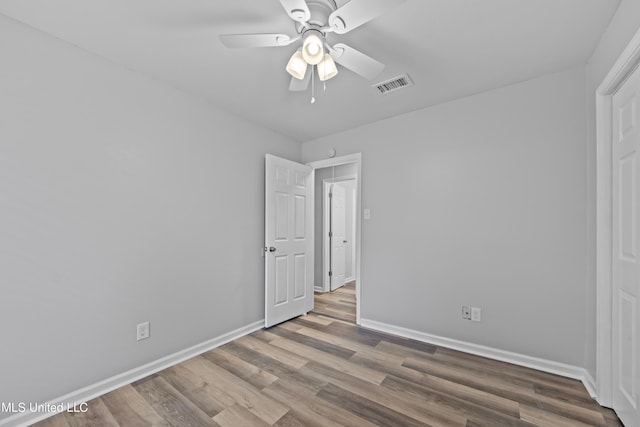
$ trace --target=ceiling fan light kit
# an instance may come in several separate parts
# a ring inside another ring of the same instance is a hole
[[[332,33],[338,35],[345,34],[377,17],[392,7],[400,4],[406,0],[351,0],[339,8],[334,0],[280,0],[281,5],[295,23],[296,37],[291,37],[284,34],[232,34],[219,36],[222,43],[229,48],[270,47],[286,46],[302,39],[302,46],[294,52],[287,63],[286,70],[292,77],[289,90],[297,91],[307,89],[310,80],[313,85],[315,71],[317,67],[318,79],[323,82],[338,75],[337,63],[361,76],[371,80],[381,73],[385,65],[342,42],[332,46],[327,41],[326,36]],[[311,72],[307,73],[310,64]]]
[[[317,68],[318,70],[319,80],[323,82],[332,78],[336,76],[338,72],[336,65],[333,59],[330,54],[325,54],[323,60],[318,64]]]
[[[304,59],[302,54],[300,50],[297,50],[291,57],[286,67],[286,70],[290,75],[299,80],[303,80],[305,76],[308,66],[307,62]]]
[[[324,51],[322,39],[320,37],[324,38],[324,35],[320,31],[316,30],[309,30],[305,32],[302,50],[302,55],[305,61],[310,65],[315,65],[319,64],[322,60],[324,56]]]

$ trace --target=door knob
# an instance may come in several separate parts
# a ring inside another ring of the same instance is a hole
[[[269,252],[275,252],[276,250],[276,248],[272,246],[270,247],[269,248]]]

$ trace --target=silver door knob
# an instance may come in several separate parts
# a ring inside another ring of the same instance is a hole
[[[269,248],[269,252],[275,252],[276,250],[276,248],[272,246],[270,247]]]

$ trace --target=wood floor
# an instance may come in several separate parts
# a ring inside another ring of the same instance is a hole
[[[360,328],[354,324],[355,302],[353,286],[348,286],[329,294],[317,295],[315,312],[266,330],[258,331],[89,402],[87,413],[63,413],[42,422],[37,426],[227,426],[231,427],[254,426],[425,426],[622,426],[612,411],[602,408],[591,399],[580,382],[423,343]]]
[[[351,281],[334,291],[325,293],[315,293],[313,313],[356,324],[356,308],[355,285],[355,281]]]

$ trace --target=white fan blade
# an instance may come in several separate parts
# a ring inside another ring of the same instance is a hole
[[[344,34],[366,23],[382,14],[387,10],[404,2],[406,0],[351,0],[348,3],[334,11],[329,17],[328,22],[329,26],[333,28],[335,33]]]
[[[291,19],[298,22],[302,23],[306,23],[310,18],[311,14],[307,4],[305,0],[280,0],[280,2]]]
[[[384,69],[385,65],[378,61],[351,47],[342,43],[338,43],[330,49],[330,53],[335,62],[356,73],[369,80],[371,80],[381,73]]]
[[[289,89],[291,91],[304,91],[308,88],[311,77],[313,73],[313,67],[308,66],[304,78],[301,80],[291,77]]]
[[[287,46],[300,38],[292,38],[285,34],[228,34],[226,35],[220,35],[219,38],[224,45],[229,48],[243,48],[266,47],[272,47]]]

